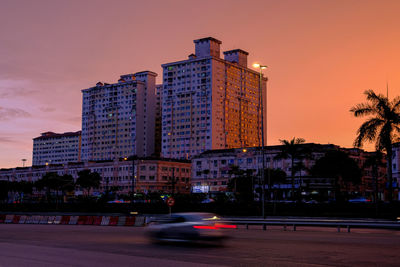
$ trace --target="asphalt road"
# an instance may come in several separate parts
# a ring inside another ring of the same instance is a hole
[[[136,266],[219,266],[345,266],[399,266],[400,238],[400,232],[387,230],[354,229],[351,233],[343,232],[338,233],[334,228],[299,228],[295,231],[284,231],[279,227],[274,228],[264,231],[260,229],[244,230],[246,229],[228,230],[232,237],[224,247],[194,246],[181,244],[160,245],[150,244],[145,235],[145,228],[135,227],[86,226],[50,225],[26,225],[0,224],[0,267],[19,266]]]

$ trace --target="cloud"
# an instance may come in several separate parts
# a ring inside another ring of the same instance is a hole
[[[0,98],[18,97],[31,95],[36,93],[37,91],[30,88],[31,86],[30,82],[26,80],[17,80],[5,79],[1,79],[0,82]]]
[[[13,143],[16,141],[12,139],[13,138],[5,137],[0,137],[0,143]]]
[[[72,117],[66,118],[66,122],[67,120],[68,122],[76,124],[77,123],[81,124],[81,122],[82,118],[79,116],[75,116],[77,117]]]
[[[56,108],[52,107],[40,107],[39,109],[43,112],[52,112],[56,110]]]
[[[31,117],[31,114],[21,109],[17,108],[6,108],[0,107],[0,120],[4,121],[7,120],[17,118],[22,118]]]

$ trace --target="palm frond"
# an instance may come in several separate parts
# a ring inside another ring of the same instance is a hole
[[[358,130],[356,140],[355,138],[354,145],[356,147],[362,147],[362,145],[365,141],[372,142],[376,137],[377,133],[384,123],[385,122],[378,118],[373,118],[363,123]]]
[[[370,105],[371,104],[364,103],[360,103],[362,104],[358,104],[350,109],[350,112],[354,113],[354,115],[355,117],[371,115],[377,112],[377,109]]]
[[[392,101],[392,110],[397,113],[399,113],[400,105],[400,96],[395,97]]]

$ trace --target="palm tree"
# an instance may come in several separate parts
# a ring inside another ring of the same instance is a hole
[[[392,174],[392,143],[398,138],[398,134],[400,131],[400,97],[397,97],[390,102],[388,98],[381,94],[377,94],[372,90],[368,90],[364,92],[367,98],[367,103],[358,104],[350,109],[350,112],[354,114],[355,117],[371,116],[360,127],[357,132],[357,136],[354,142],[354,147],[362,147],[364,142],[371,142],[375,141],[375,146],[377,151],[385,151],[387,160],[387,176],[389,185],[388,200],[393,201]]]
[[[280,140],[281,144],[283,145],[281,151],[275,158],[280,159],[285,159],[290,158],[291,160],[291,180],[292,186],[291,190],[292,192],[291,194],[293,200],[294,198],[294,189],[295,167],[295,163],[297,159],[301,159],[303,156],[305,152],[303,148],[302,149],[301,144],[305,143],[305,139],[301,138],[294,138],[290,140]]]

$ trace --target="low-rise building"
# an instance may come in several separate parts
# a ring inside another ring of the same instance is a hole
[[[307,196],[314,194],[328,198],[332,197],[335,189],[335,182],[332,178],[320,177],[313,177],[310,172],[317,160],[324,156],[327,151],[336,150],[340,150],[346,152],[350,158],[354,159],[363,171],[360,185],[341,184],[341,191],[346,191],[352,194],[356,194],[365,196],[373,200],[376,188],[378,188],[378,198],[384,200],[385,182],[385,173],[386,169],[383,165],[378,168],[377,179],[378,187],[375,186],[375,177],[371,166],[366,166],[365,163],[369,156],[374,153],[364,151],[360,149],[345,149],[338,146],[329,144],[327,145],[310,143],[301,145],[308,154],[300,159],[295,159],[294,163],[297,167],[294,176],[294,186],[296,191],[300,190],[302,195]],[[197,156],[192,159],[192,192],[209,192],[214,193],[227,191],[229,181],[235,176],[232,172],[234,166],[241,170],[246,170],[251,172],[253,177],[257,177],[254,183],[256,187],[260,184],[260,171],[262,168],[262,154],[258,147],[251,148],[231,149],[213,150],[207,151]],[[271,198],[276,199],[286,199],[290,197],[292,185],[291,183],[292,167],[292,163],[290,158],[286,159],[278,156],[282,150],[282,146],[267,146],[264,151],[265,168],[276,169],[280,169],[286,173],[287,179],[285,183],[277,184],[271,184]],[[267,189],[269,184],[267,176],[265,183]]]
[[[399,186],[400,182],[400,142],[393,144],[393,152],[392,157],[393,155],[392,168],[393,181],[394,195],[396,199],[396,196],[399,201],[400,199],[400,190]]]
[[[154,158],[137,158],[133,163],[131,159],[120,159],[112,161],[82,162],[63,164],[51,164],[38,166],[13,168],[9,169],[0,169],[0,180],[11,181],[25,181],[34,182],[40,179],[48,172],[55,172],[59,175],[67,174],[72,175],[75,181],[78,177],[78,173],[84,170],[88,170],[99,173],[101,177],[101,181],[100,188],[94,191],[103,192],[112,189],[117,189],[116,193],[123,194],[128,194],[133,191],[137,193],[161,192],[170,193],[190,193],[191,184],[191,161]],[[135,177],[133,180],[133,168]]]

